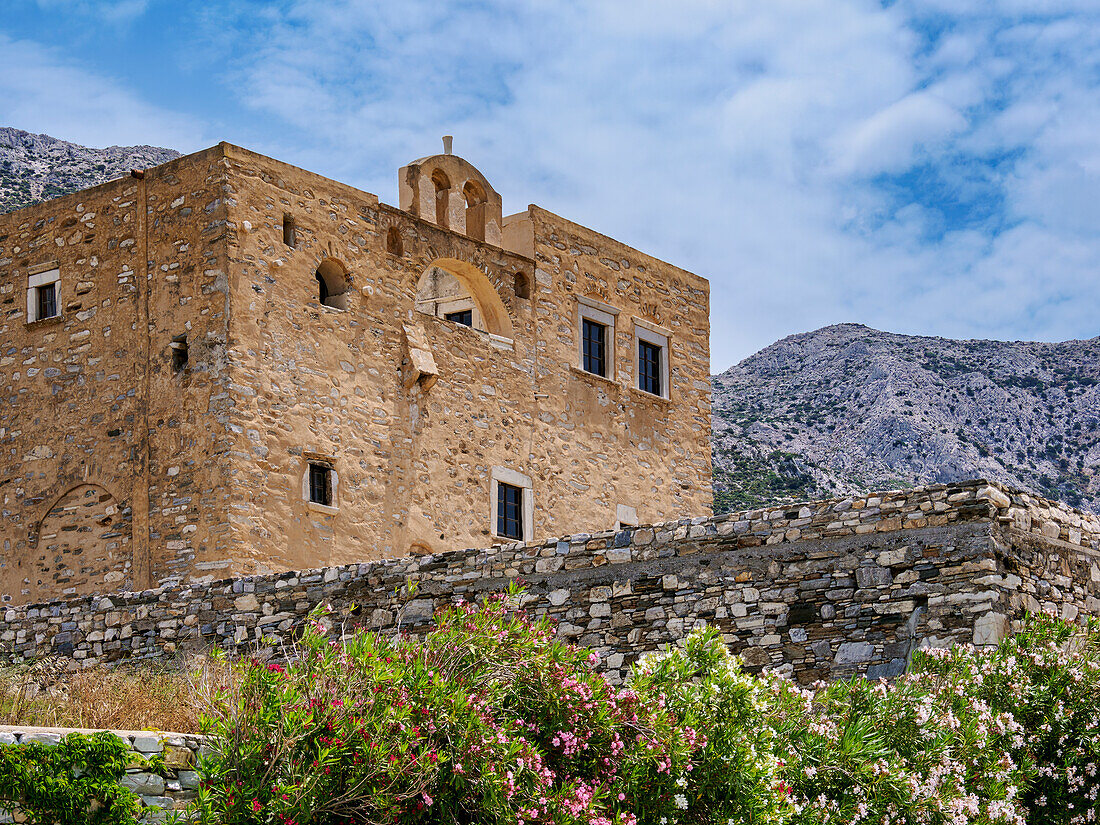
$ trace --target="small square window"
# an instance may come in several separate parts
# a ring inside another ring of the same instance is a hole
[[[639,388],[646,392],[659,396],[663,395],[662,388],[662,347],[645,340],[638,340],[638,362]]]
[[[326,506],[333,506],[332,483],[332,469],[325,465],[310,463],[309,468],[309,498],[310,502]]]
[[[36,301],[37,305],[36,320],[40,320],[48,318],[54,317],[58,314],[57,303],[56,283],[36,287]]]
[[[60,309],[59,270],[55,268],[30,275],[28,279],[27,292],[27,322],[33,322],[60,316]]]
[[[523,540],[523,488],[502,482],[498,482],[497,489],[497,535],[517,540]]]
[[[451,322],[471,327],[473,326],[473,317],[472,308],[458,311],[446,313],[444,319]]]
[[[582,318],[582,369],[587,372],[604,377],[606,377],[606,357],[607,325],[599,323],[588,318]]]

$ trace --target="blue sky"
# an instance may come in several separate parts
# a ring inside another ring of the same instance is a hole
[[[439,149],[439,135],[455,134],[455,150],[481,168],[504,197],[506,214],[534,202],[707,277],[712,283],[712,366],[716,372],[783,336],[846,320],[911,334],[1051,341],[1100,335],[1100,0],[766,0],[577,0],[392,0],[228,0],[5,0],[0,25],[0,123],[95,146],[147,143],[191,151],[226,139],[366,189],[394,204],[398,166]]]

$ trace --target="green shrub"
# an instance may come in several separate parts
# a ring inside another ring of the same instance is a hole
[[[687,822],[756,825],[786,822],[794,811],[789,787],[780,775],[783,763],[777,754],[777,738],[770,724],[772,700],[767,682],[743,672],[740,659],[731,655],[715,629],[706,628],[691,632],[682,648],[644,658],[632,672],[631,687],[646,700],[668,708],[683,727],[696,737],[699,748],[676,781],[680,816]]]
[[[121,784],[129,763],[135,756],[124,741],[107,731],[90,735],[70,733],[56,745],[34,743],[0,746],[0,807],[19,811],[31,825],[132,825],[141,806],[139,798]]]

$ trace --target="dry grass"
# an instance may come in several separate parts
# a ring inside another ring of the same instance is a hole
[[[0,669],[0,724],[105,729],[155,730],[188,733],[199,733],[201,714],[209,708],[217,692],[230,687],[232,671],[225,662],[202,657],[175,668],[150,664],[66,672],[60,660],[47,659],[28,665]]]

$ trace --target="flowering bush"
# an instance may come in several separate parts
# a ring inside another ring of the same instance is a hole
[[[961,648],[917,654],[912,671],[892,684],[857,679],[805,689],[775,675],[747,675],[713,628],[695,630],[680,648],[642,658],[625,687],[615,688],[599,672],[597,655],[557,641],[547,620],[530,620],[501,595],[478,607],[463,603],[436,614],[436,628],[418,640],[361,631],[337,633],[328,614],[315,614],[286,665],[242,662],[237,686],[206,720],[214,741],[199,766],[204,779],[191,817],[208,825],[326,825],[339,823],[525,825],[902,825],[1073,825],[1096,822],[1100,752],[1100,632],[1094,624],[1081,631],[1051,619],[1033,619],[1023,633],[990,652]]]
[[[739,824],[782,823],[793,814],[789,787],[779,774],[784,763],[777,754],[777,737],[770,724],[772,702],[767,682],[744,673],[739,659],[731,655],[715,629],[705,628],[691,632],[683,648],[643,658],[632,674],[631,685],[639,695],[671,711],[694,739],[699,748],[674,781],[673,798],[678,816],[669,819],[700,823]]]
[[[959,701],[987,709],[1013,721],[995,732],[993,748],[1002,754],[1004,761],[1028,767],[1033,778],[1021,791],[1021,800],[1029,825],[1065,825],[1097,822],[1100,817],[1100,646],[1100,626],[1091,621],[1082,629],[1046,616],[1030,616],[1023,630],[991,651],[979,651],[966,647],[924,652],[915,658],[912,676],[940,694],[959,696]]]
[[[787,756],[786,775],[793,788],[798,810],[794,823],[956,823],[1024,825],[1017,796],[1026,775],[997,746],[1000,734],[1017,728],[1010,715],[998,712],[964,694],[932,689],[926,682],[906,676],[893,684],[855,679],[807,690],[775,678],[772,684],[777,703],[774,719],[779,733],[779,747]]]
[[[595,655],[555,640],[547,621],[535,621],[508,609],[504,596],[476,608],[464,603],[437,614],[437,627],[420,640],[393,638],[359,630],[338,641],[321,615],[313,618],[288,666],[246,662],[240,688],[208,722],[215,743],[200,765],[204,778],[194,816],[210,825],[337,823],[538,823],[621,825],[654,821],[675,807],[671,777],[681,775],[699,741],[666,708],[643,702],[629,689],[617,690],[594,671]]]

